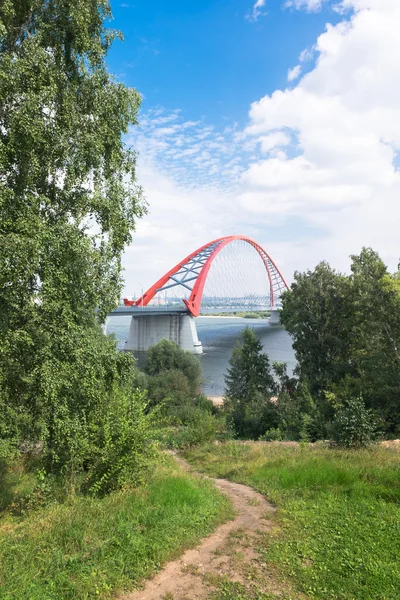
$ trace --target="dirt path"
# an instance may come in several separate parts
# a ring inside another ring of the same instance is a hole
[[[262,573],[264,567],[258,562],[259,557],[255,547],[257,541],[273,527],[269,517],[276,510],[262,495],[247,486],[216,478],[215,486],[230,498],[237,514],[235,519],[218,527],[216,531],[206,538],[195,548],[187,551],[178,559],[169,563],[152,579],[147,582],[144,588],[124,596],[124,600],[195,600],[208,598],[210,593],[223,581],[237,582],[246,586],[259,585],[261,579],[264,591],[275,592],[272,580],[266,573]],[[190,469],[189,465],[181,459],[176,459],[184,469]]]

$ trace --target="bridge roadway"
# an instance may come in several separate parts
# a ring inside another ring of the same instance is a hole
[[[190,312],[185,306],[130,306],[120,305],[107,316],[128,316],[163,315],[186,314],[190,314]],[[267,306],[244,306],[242,305],[237,307],[218,307],[202,308],[201,312],[199,316],[216,315],[221,314],[241,312],[249,312],[272,311],[271,307]]]
[[[162,339],[168,339],[174,342],[182,348],[196,354],[202,354],[202,345],[198,338],[195,318],[186,307],[172,306],[129,306],[121,305],[109,314],[108,317],[119,316],[130,316],[131,320],[128,338],[125,344],[125,349],[133,351],[145,351]],[[270,325],[279,324],[279,313],[277,309],[269,309],[265,306],[247,307],[221,307],[205,308],[201,311],[201,315],[205,316],[209,314],[242,312],[246,310],[250,311],[271,310]]]

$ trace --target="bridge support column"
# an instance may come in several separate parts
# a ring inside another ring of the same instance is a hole
[[[275,308],[274,307],[271,311],[271,314],[269,320],[269,324],[272,325],[280,325],[280,310]]]
[[[107,317],[102,325],[102,328],[104,335],[107,335],[108,319],[108,317]]]
[[[138,351],[146,351],[152,346],[164,338],[172,341],[185,350],[197,354],[202,354],[202,345],[198,338],[195,320],[193,316],[186,314],[158,314],[156,315],[143,315],[133,316],[131,322],[128,339],[125,345],[125,350]]]

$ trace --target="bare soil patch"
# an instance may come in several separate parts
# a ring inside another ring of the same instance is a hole
[[[259,560],[257,548],[262,536],[267,535],[274,525],[270,519],[275,509],[261,494],[247,486],[216,478],[215,483],[218,489],[229,497],[235,509],[236,515],[235,519],[220,526],[198,546],[185,552],[180,558],[169,563],[152,579],[144,583],[143,589],[135,591],[124,596],[124,600],[198,600],[207,598],[218,586],[221,581],[237,582],[248,588],[255,586],[260,590],[281,596],[282,589],[276,583],[275,577],[265,571],[265,566]],[[175,458],[184,469],[191,469],[186,462],[177,457]]]

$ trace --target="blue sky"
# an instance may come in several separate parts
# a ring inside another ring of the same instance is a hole
[[[138,151],[138,178],[149,204],[149,214],[138,224],[134,239],[124,256],[126,292],[132,294],[149,285],[184,256],[217,236],[242,233],[257,239],[274,258],[290,282],[294,271],[312,268],[321,260],[328,260],[339,270],[348,270],[350,253],[358,253],[363,245],[375,247],[392,269],[400,256],[398,233],[400,222],[400,65],[397,57],[400,52],[400,3],[396,0],[112,0],[114,19],[112,26],[123,31],[125,42],[116,42],[108,57],[109,68],[118,80],[136,88],[143,97],[139,127],[131,129],[126,141]]]
[[[327,21],[334,23],[341,17],[328,5],[319,12],[304,12],[284,7],[279,0],[270,0],[256,21],[245,18],[252,14],[254,0],[126,0],[126,2],[112,2],[114,17],[113,26],[124,33],[125,43],[116,43],[108,61],[111,69],[119,79],[137,88],[143,96],[143,110],[161,105],[168,109],[180,108],[188,120],[202,118],[211,123],[227,120],[243,126],[247,120],[249,106],[251,102],[286,85],[288,69],[295,65],[301,50],[312,45],[323,30]]]

